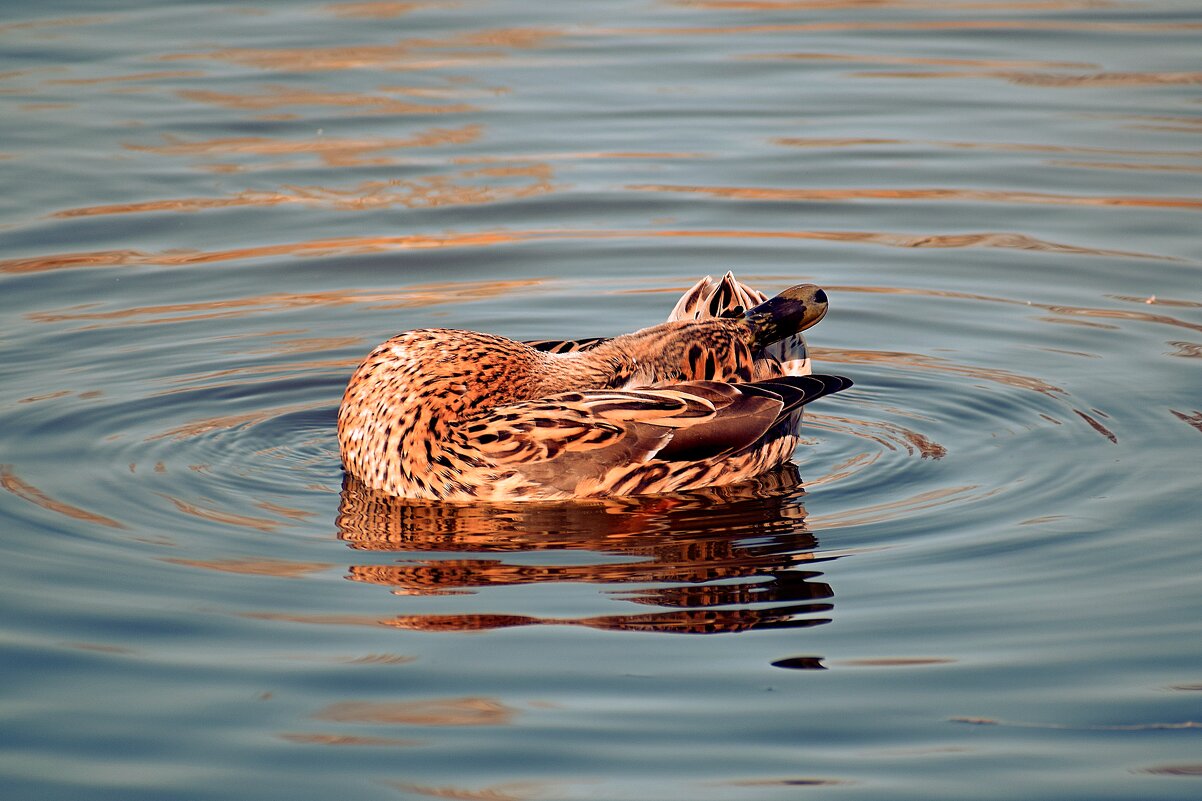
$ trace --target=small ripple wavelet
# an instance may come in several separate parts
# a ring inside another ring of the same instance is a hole
[[[798,454],[807,489],[833,499],[836,507],[810,518],[816,531],[913,519],[937,519],[943,527],[967,526],[983,513],[982,500],[998,497],[1027,502],[1063,480],[1063,466],[1043,457],[1049,440],[1060,441],[1067,447],[1094,447],[1097,436],[1114,445],[1119,438],[1108,426],[1109,414],[1074,396],[1061,379],[988,365],[988,351],[966,358],[954,351],[938,355],[896,350],[812,346],[815,370],[846,373],[857,385],[833,402],[806,412],[805,440]],[[962,303],[981,308],[979,332],[972,323],[959,325],[958,337],[973,340],[987,338],[991,304],[1031,306],[1003,298],[901,288],[841,286],[830,291],[840,293],[894,294],[911,299],[886,310],[872,323],[886,330],[902,330],[914,324],[915,312],[903,309],[916,303],[924,307],[920,319],[939,319],[934,303]],[[1073,480],[1082,484],[1103,480],[1103,468],[1096,464],[1076,466]],[[1137,313],[1127,316],[1110,310],[1096,310],[1097,315],[1143,323],[1172,323]],[[1064,351],[1066,358],[1103,358],[1098,353]]]

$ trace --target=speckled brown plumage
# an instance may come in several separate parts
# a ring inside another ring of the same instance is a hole
[[[851,385],[845,377],[804,375],[810,367],[800,333],[826,314],[826,293],[811,284],[794,287],[768,301],[727,275],[720,283],[704,278],[681,299],[668,322],[612,339],[523,343],[495,335],[464,330],[422,329],[401,333],[377,347],[356,370],[348,385],[338,414],[338,436],[344,467],[367,486],[396,496],[437,500],[525,500],[658,493],[735,483],[787,462],[796,446],[801,405]]]

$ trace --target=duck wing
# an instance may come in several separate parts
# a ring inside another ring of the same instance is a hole
[[[526,340],[525,344],[537,350],[547,352],[559,354],[588,350],[610,339],[605,337],[594,337],[572,340],[558,340],[554,339],[534,340]]]
[[[788,378],[748,384],[695,381],[644,389],[573,392],[498,407],[456,425],[455,433],[461,446],[497,466],[514,470],[537,482],[571,492],[583,482],[600,482],[608,472],[651,461],[690,463],[718,458],[755,446],[796,407],[851,385],[845,378],[827,377]]]

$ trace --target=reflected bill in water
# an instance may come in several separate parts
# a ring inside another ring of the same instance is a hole
[[[377,622],[381,625],[429,631],[466,631],[525,625],[578,625],[592,628],[701,634],[816,626],[830,621],[832,589],[811,566],[837,557],[817,555],[818,541],[805,523],[804,492],[794,465],[743,484],[670,495],[603,499],[594,501],[505,504],[453,504],[414,501],[383,495],[346,476],[337,521],[339,537],[356,550],[406,554],[399,562],[352,565],[348,576],[351,580],[388,587],[396,596],[474,594],[505,587],[564,582],[601,585],[610,599],[653,608],[584,618],[545,617],[539,614],[495,614],[483,611],[460,614],[404,615]],[[580,560],[550,559],[540,564],[525,554],[579,552]]]

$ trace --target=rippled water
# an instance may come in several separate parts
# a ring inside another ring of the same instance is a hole
[[[1202,788],[1202,603],[1199,475],[1202,453],[1202,82],[1198,4],[1181,0],[802,0],[561,3],[453,2],[219,5],[135,2],[7,4],[0,25],[0,543],[1,785],[5,799],[446,798],[473,799],[1195,799]],[[818,369],[853,376],[856,388],[813,405],[797,469],[724,492],[582,504],[444,507],[388,501],[347,484],[338,461],[333,415],[349,371],[375,343],[404,328],[443,324],[530,338],[615,334],[659,321],[696,277],[730,270],[768,292],[806,279],[827,287],[832,313],[808,335]]]

